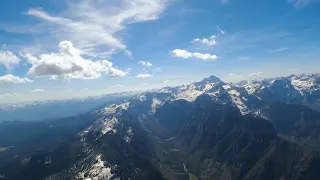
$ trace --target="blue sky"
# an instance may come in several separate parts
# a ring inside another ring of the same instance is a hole
[[[236,82],[242,80],[302,73],[319,73],[320,35],[320,2],[316,0],[201,0],[130,0],[24,0],[3,0],[0,11],[0,102],[4,103],[51,99],[63,99],[81,97],[133,90],[144,90],[163,86],[184,84],[199,80],[210,75],[215,75],[226,81]]]

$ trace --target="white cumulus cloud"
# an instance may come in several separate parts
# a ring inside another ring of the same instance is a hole
[[[115,88],[121,88],[125,86],[122,85],[115,85],[111,87]]]
[[[146,61],[139,61],[138,64],[146,67],[151,67],[152,65],[150,62]]]
[[[216,41],[217,37],[221,36],[219,35],[224,35],[225,33],[224,29],[223,31],[218,25],[217,27],[217,31],[216,29],[217,33],[216,34],[209,37],[200,38],[196,38],[191,41],[194,43],[201,43],[208,46],[214,46],[218,43]]]
[[[247,74],[247,76],[252,77],[262,77],[260,76],[264,73],[260,72],[253,72],[255,73],[251,73]]]
[[[44,92],[44,89],[34,89],[29,92],[36,93],[40,93]]]
[[[211,36],[208,38],[196,38],[191,42],[199,42],[208,46],[212,46],[216,45],[216,36],[214,35],[212,36]]]
[[[153,75],[146,73],[142,74],[138,74],[137,77],[137,78],[142,79],[144,79],[152,77]]]
[[[171,52],[172,53],[174,57],[180,57],[178,58],[188,59],[192,58],[204,60],[206,61],[207,60],[216,60],[218,57],[214,54],[205,53],[203,54],[204,53],[193,52],[189,52],[185,50],[181,49],[176,49]]]
[[[22,83],[33,82],[33,81],[27,78],[23,78],[15,76],[11,74],[7,74],[9,75],[0,76],[0,84],[17,84]]]
[[[102,73],[106,74],[113,77],[118,76],[123,76],[127,74],[125,72],[114,67],[112,63],[106,60],[92,61],[93,60],[83,58],[80,53],[80,50],[76,49],[70,41],[63,41],[59,43],[59,48],[60,52],[56,53],[42,54],[37,57],[30,54],[24,54],[25,57],[29,62],[32,66],[27,74],[34,76],[44,77],[48,77],[52,79],[95,79],[101,77]]]
[[[15,54],[10,51],[8,51],[0,50],[0,65],[3,65],[6,69],[10,70],[14,67],[12,66],[19,64],[20,60]]]

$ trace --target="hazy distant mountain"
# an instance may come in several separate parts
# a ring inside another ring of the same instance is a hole
[[[263,100],[268,101],[280,101],[286,103],[300,104],[305,105],[315,110],[320,111],[320,75],[318,74],[307,75],[301,74],[303,75],[293,75],[286,77],[275,78],[271,79],[267,79],[259,81],[254,81],[240,84],[240,86],[245,88],[250,94],[255,95]]]
[[[66,117],[78,115],[92,110],[100,106],[106,105],[106,104],[114,102],[123,100],[128,98],[137,93],[135,92],[129,92],[127,93],[121,93],[105,95],[101,96],[91,97],[80,99],[59,100],[45,101],[40,101],[28,103],[24,103],[4,105],[0,105],[0,112],[1,116],[0,118],[0,122],[5,121],[33,121],[53,119]]]
[[[58,121],[63,124],[50,127],[41,125],[33,126],[42,129],[55,129],[57,133],[64,133],[68,132],[65,127],[69,127],[72,132],[79,132],[72,135],[59,136],[60,143],[55,139],[51,139],[55,134],[47,134],[48,130],[38,131],[35,137],[44,137],[40,139],[34,138],[32,131],[26,131],[40,150],[34,153],[14,158],[13,150],[26,149],[19,146],[21,142],[14,144],[6,143],[1,146],[15,146],[12,150],[5,151],[5,163],[0,163],[0,173],[7,179],[45,179],[49,180],[90,179],[167,179],[178,180],[191,179],[212,180],[314,180],[320,179],[320,155],[319,126],[320,114],[313,105],[319,101],[318,90],[318,75],[301,75],[255,81],[238,84],[226,83],[214,76],[205,79],[188,85],[176,87],[168,87],[155,91],[137,95],[129,100],[115,103],[94,111],[88,114]],[[55,142],[53,146],[42,148],[43,140]],[[5,131],[8,138],[11,131]],[[20,129],[28,126],[26,122]],[[68,121],[73,123],[67,126]],[[74,120],[79,119],[79,124]]]

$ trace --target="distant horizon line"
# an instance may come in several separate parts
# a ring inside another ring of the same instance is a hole
[[[219,76],[211,75],[210,76],[203,78],[199,81],[195,81],[187,84],[180,85],[164,86],[159,88],[155,88],[146,90],[136,91],[125,91],[109,93],[98,95],[91,96],[93,95],[82,97],[69,98],[59,99],[51,99],[30,101],[26,101],[9,103],[0,103],[0,107],[4,108],[10,106],[19,105],[26,105],[34,103],[52,102],[65,101],[78,100],[82,100],[92,98],[97,98],[105,96],[110,96],[115,95],[128,93],[137,94],[148,92],[150,92],[160,90],[167,87],[172,87],[172,88],[176,87],[185,86],[196,82],[200,82],[209,77],[214,76],[218,78],[223,82],[225,82],[218,77]],[[320,73],[309,73],[311,74],[305,73],[299,73],[297,74],[291,74],[286,76],[268,77],[262,77],[253,79],[249,81],[247,80],[241,80],[237,82],[226,82],[227,83],[235,84],[236,85],[244,81],[249,82],[266,80],[267,78],[268,80],[282,78],[287,78],[291,76],[302,76],[300,75],[308,76],[319,75]]]

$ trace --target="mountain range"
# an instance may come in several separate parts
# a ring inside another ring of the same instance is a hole
[[[7,121],[37,121],[55,119],[68,117],[82,114],[86,112],[91,111],[100,106],[106,105],[112,103],[130,98],[138,92],[125,92],[123,93],[117,93],[91,97],[74,99],[58,100],[50,100],[30,102],[19,103],[9,104],[4,104],[0,105],[0,112],[1,116],[0,118],[0,122]]]
[[[6,163],[0,163],[0,172],[2,179],[45,179],[49,180],[80,179],[86,180],[111,179],[164,179],[181,180],[185,179],[216,180],[314,180],[320,179],[320,140],[320,74],[310,75],[293,75],[285,77],[257,80],[251,82],[227,83],[214,76],[207,77],[201,81],[178,87],[168,87],[136,95],[129,100],[118,102],[92,111],[84,115],[79,115],[58,122],[63,123],[73,122],[69,130],[64,130],[65,125],[57,126],[57,133],[73,131],[73,135],[67,134],[54,140],[54,145],[42,148],[43,141],[52,141],[54,134],[50,134],[38,141],[33,137],[33,142],[39,150],[28,154],[25,150],[23,155],[10,159],[15,153],[19,153],[19,144],[13,144],[9,141],[0,145],[13,148],[0,153],[0,158],[5,158]]]

